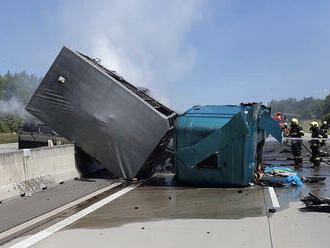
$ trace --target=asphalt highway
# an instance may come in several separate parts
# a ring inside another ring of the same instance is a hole
[[[173,174],[160,173],[146,181],[122,184],[115,188],[61,213],[49,221],[7,243],[2,247],[145,247],[254,247],[274,247],[278,248],[291,247],[327,247],[330,242],[330,236],[328,231],[330,227],[329,212],[306,209],[300,199],[311,192],[319,196],[330,197],[330,167],[323,163],[319,171],[312,170],[307,151],[304,153],[304,161],[302,175],[310,176],[317,175],[327,177],[325,183],[304,184],[303,187],[290,186],[279,188],[262,187],[253,185],[242,189],[233,188],[229,189],[217,188],[198,188],[182,187],[177,185]],[[289,146],[277,144],[267,140],[264,154],[265,164],[293,167],[293,162],[290,158]],[[31,209],[25,212],[26,216],[32,209],[22,200],[0,212],[0,223],[10,221],[10,214],[18,213],[25,208]],[[79,185],[72,185],[72,193],[69,186],[66,191],[57,190],[49,201],[56,199],[76,195],[73,190]],[[272,190],[279,206],[274,208],[274,200],[271,195]],[[40,195],[40,201],[45,200]],[[9,216],[4,219],[4,214]],[[269,210],[275,208],[275,212]]]

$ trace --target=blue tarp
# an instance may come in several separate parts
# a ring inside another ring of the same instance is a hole
[[[304,185],[303,184],[298,175],[299,173],[296,171],[286,167],[265,167],[264,171],[266,175],[274,170],[279,170],[286,171],[291,173],[295,173],[295,175],[283,176],[266,176],[264,177],[264,181],[279,182],[285,184],[289,184],[296,185],[300,187]]]

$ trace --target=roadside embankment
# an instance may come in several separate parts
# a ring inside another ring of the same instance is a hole
[[[12,143],[16,143],[18,139],[18,138],[17,134],[11,133],[0,133],[0,144]]]
[[[76,165],[74,153],[74,144],[60,146],[36,148],[37,149],[25,149],[13,152],[5,153],[0,153],[0,201],[2,201],[14,197],[28,195],[34,192],[37,192],[74,178],[79,177],[79,174]]]

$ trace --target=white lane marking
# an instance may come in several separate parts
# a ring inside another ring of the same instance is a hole
[[[268,187],[269,192],[272,202],[274,208],[280,208],[280,205],[275,192],[273,187]]]
[[[0,234],[0,241],[5,238],[6,238],[11,235],[14,235],[31,227],[36,224],[41,222],[48,218],[49,218],[76,205],[81,203],[89,199],[102,193],[118,186],[123,183],[119,182],[116,182],[118,183],[113,183],[97,191],[82,197],[76,200],[65,205],[55,209],[42,215],[21,224],[5,231],[1,233]]]
[[[86,208],[67,218],[59,222],[40,232],[35,234],[28,238],[10,247],[13,248],[27,248],[37,243],[58,231],[80,219],[98,209],[116,199],[132,190],[142,184],[144,182],[140,182],[140,183],[129,186],[103,199]]]

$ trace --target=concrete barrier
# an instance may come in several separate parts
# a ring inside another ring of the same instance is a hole
[[[36,148],[34,149],[26,149],[15,152],[0,154],[0,201],[8,199],[12,197],[32,194],[34,192],[40,191],[46,188],[54,186],[62,182],[78,177],[79,175],[76,165],[74,153],[74,144],[60,146]]]
[[[23,164],[23,152],[19,151],[21,152],[0,153],[0,201],[9,198],[25,193],[20,191],[20,189],[16,186],[25,180],[25,172]]]

